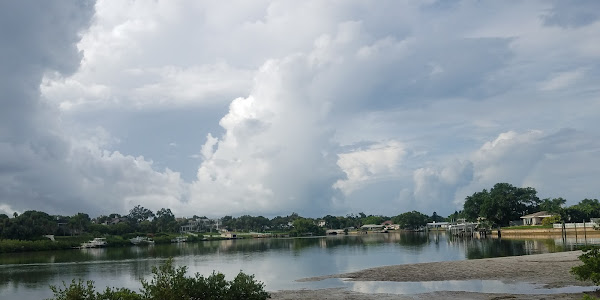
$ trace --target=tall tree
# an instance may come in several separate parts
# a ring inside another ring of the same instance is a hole
[[[545,211],[547,211],[553,213],[560,213],[562,209],[564,204],[566,203],[566,199],[564,199],[562,197],[551,199],[550,198],[546,198],[540,201],[540,210]]]
[[[463,208],[463,213],[468,221],[476,221],[478,217],[482,216],[482,207],[484,203],[489,202],[489,192],[485,189],[480,192],[477,192],[470,196],[467,196]],[[455,215],[459,215],[456,212]]]
[[[440,222],[444,220],[445,218],[442,217],[437,214],[438,213],[434,211],[431,217],[430,218],[432,222]]]
[[[473,219],[477,215],[483,217],[495,224],[502,226],[508,225],[510,221],[517,220],[522,216],[536,211],[539,207],[540,201],[534,188],[529,187],[523,188],[519,188],[507,183],[497,183],[489,192],[483,191],[466,198],[464,210],[469,219]],[[477,207],[479,207],[479,213],[477,214]]]
[[[389,218],[387,218],[382,216],[378,216],[370,215],[366,217],[361,219],[361,222],[364,224],[380,224]]]
[[[154,213],[150,210],[139,205],[136,206],[130,210],[129,215],[127,216],[133,223],[137,224],[149,219],[155,217]]]
[[[394,223],[399,225],[403,229],[414,230],[419,229],[427,224],[429,218],[428,216],[417,211],[410,211],[412,212],[407,212],[394,217],[392,219]]]
[[[587,199],[582,200],[577,204],[564,209],[561,216],[564,220],[572,222],[582,222],[585,220],[589,222],[590,218],[600,217],[600,202],[596,199]]]
[[[80,234],[86,230],[87,230],[91,223],[91,220],[88,214],[82,213],[77,213],[77,214],[69,218],[68,223],[68,227],[71,229],[72,233],[79,234]]]
[[[174,227],[176,227],[176,223],[174,214],[172,213],[170,209],[166,208],[162,208],[156,212],[156,218],[152,221],[156,223],[157,230],[158,228],[159,232],[167,231],[173,231]]]

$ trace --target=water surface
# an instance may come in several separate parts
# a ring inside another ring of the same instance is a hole
[[[190,273],[209,275],[215,270],[224,273],[230,280],[240,271],[255,275],[270,291],[292,289],[338,287],[351,285],[342,281],[296,282],[301,278],[350,272],[378,266],[532,254],[573,250],[575,241],[564,242],[560,239],[508,240],[486,239],[458,239],[449,237],[442,233],[397,233],[320,237],[292,239],[258,239],[213,241],[153,246],[71,250],[6,254],[0,255],[0,293],[3,299],[42,299],[52,296],[48,286],[70,281],[75,278],[94,281],[99,290],[107,286],[126,287],[136,290],[140,287],[139,278],[150,278],[152,267],[160,264],[171,256],[177,266],[187,266]],[[351,289],[363,290],[367,283],[352,283]],[[588,243],[600,243],[600,241],[588,239]],[[398,285],[394,289],[403,289]]]

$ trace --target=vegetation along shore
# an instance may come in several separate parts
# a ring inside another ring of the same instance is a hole
[[[506,234],[522,234],[530,230],[533,235],[542,232],[554,234],[561,230],[552,229],[553,224],[564,222],[586,222],[600,216],[600,202],[596,199],[583,199],[577,204],[565,208],[566,199],[560,198],[538,199],[536,190],[530,187],[520,188],[507,183],[497,183],[489,191],[485,189],[465,198],[463,209],[443,218],[435,212],[429,215],[417,211],[403,212],[395,216],[369,215],[362,213],[339,216],[326,215],[320,218],[303,217],[295,213],[285,216],[270,217],[245,215],[237,217],[229,216],[213,219],[196,215],[189,217],[176,217],[169,208],[162,208],[155,212],[138,205],[134,207],[126,214],[113,213],[92,218],[87,214],[81,212],[71,216],[53,215],[39,211],[27,211],[20,214],[15,212],[12,217],[0,213],[0,252],[11,252],[68,249],[78,247],[94,238],[101,237],[106,239],[106,246],[110,247],[131,245],[129,240],[138,236],[152,238],[155,243],[168,243],[185,233],[185,241],[193,242],[211,239],[287,236],[291,237],[325,235],[328,229],[336,233],[359,233],[370,230],[422,230],[431,222],[442,223],[460,220],[474,222],[482,229],[505,228]],[[526,221],[521,217],[542,211],[547,215],[537,224],[531,224],[520,227],[507,227],[511,225],[521,225]],[[596,228],[589,225],[589,234],[594,234]],[[574,230],[569,228],[567,232],[581,231],[581,227]]]

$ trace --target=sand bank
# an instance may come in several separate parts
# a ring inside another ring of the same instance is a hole
[[[541,284],[548,288],[571,286],[588,286],[592,283],[580,282],[569,272],[572,267],[580,264],[578,257],[580,251],[509,257],[456,261],[398,265],[373,268],[350,273],[301,279],[300,281],[312,281],[330,278],[347,278],[354,281],[386,281],[407,282],[461,280],[499,280],[509,283],[516,283],[523,282]],[[273,299],[283,300],[310,299],[442,299],[582,299],[583,293],[542,295],[520,294],[496,294],[465,292],[449,292],[441,291],[412,295],[382,294],[367,294],[354,292],[343,289],[325,289],[319,290],[283,291],[272,293]]]

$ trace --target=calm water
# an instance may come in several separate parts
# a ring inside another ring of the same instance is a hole
[[[559,239],[513,240],[502,239],[470,240],[454,239],[442,233],[392,233],[352,236],[339,236],[293,239],[260,239],[234,240],[153,246],[74,250],[13,254],[0,254],[0,299],[42,299],[52,296],[48,286],[78,278],[95,281],[97,289],[102,289],[107,286],[126,287],[138,290],[140,278],[150,278],[152,266],[158,265],[171,256],[176,265],[185,265],[191,273],[210,274],[214,269],[223,273],[231,280],[240,270],[250,274],[255,274],[257,279],[265,283],[268,291],[343,286],[357,291],[398,290],[402,293],[407,293],[400,284],[392,285],[384,283],[347,283],[337,279],[313,282],[295,282],[302,278],[355,271],[376,266],[469,259],[542,253],[572,250],[574,241],[569,241],[565,244]],[[471,284],[482,286],[499,285],[493,281],[479,281]],[[600,244],[600,240],[588,240],[588,243]]]

